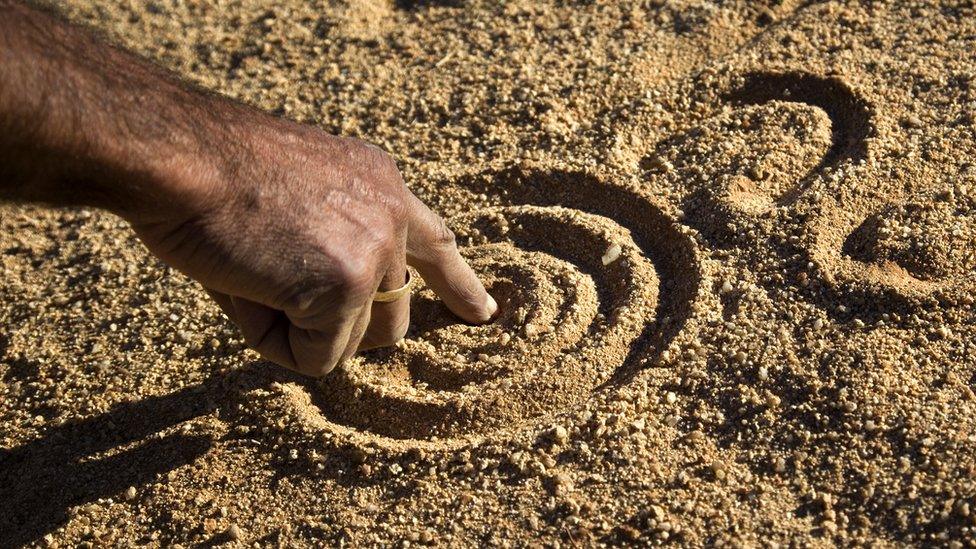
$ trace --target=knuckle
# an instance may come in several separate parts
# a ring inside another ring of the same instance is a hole
[[[382,252],[390,251],[396,245],[396,230],[394,222],[388,218],[379,217],[369,228],[369,237],[375,248]]]
[[[357,301],[368,296],[372,292],[376,274],[376,270],[373,266],[371,261],[363,259],[356,260],[351,258],[346,258],[340,265],[339,279],[337,284],[346,301],[351,302]]]
[[[431,243],[439,252],[453,252],[456,248],[456,237],[453,231],[447,225],[445,221],[441,218],[437,218],[432,229],[432,234]]]
[[[391,220],[395,223],[398,228],[405,229],[408,221],[408,212],[409,208],[406,196],[406,186],[401,183],[396,186],[396,192],[390,194],[388,204],[389,212]]]
[[[353,155],[357,162],[370,171],[384,175],[396,180],[400,179],[400,175],[394,157],[381,148],[368,142],[352,138],[348,138],[349,140],[345,144],[348,151]]]

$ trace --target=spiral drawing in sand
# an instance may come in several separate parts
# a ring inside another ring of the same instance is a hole
[[[644,364],[684,325],[700,283],[694,242],[649,199],[637,190],[609,184],[584,174],[533,172],[518,169],[475,177],[460,184],[482,193],[491,191],[493,179],[505,179],[508,195],[494,197],[494,203],[452,219],[462,250],[500,305],[500,316],[489,325],[469,326],[454,318],[428,288],[415,291],[412,302],[412,329],[396,349],[378,351],[356,358],[322,380],[312,395],[293,394],[294,405],[303,409],[304,422],[352,440],[354,444],[423,446],[429,448],[453,447],[478,440],[507,438],[580,405],[596,391],[611,390]]]
[[[879,310],[903,305],[933,296],[959,292],[967,283],[967,265],[973,265],[968,236],[972,234],[972,200],[963,193],[956,192],[951,185],[941,192],[929,191],[891,203],[882,204],[857,226],[847,221],[845,204],[827,202],[821,215],[812,222],[816,241],[805,248],[824,287],[831,289],[835,300],[853,307],[852,299],[865,292],[873,296],[871,300]],[[758,73],[745,76],[745,83],[729,97],[743,104],[761,104],[773,101],[785,101],[816,108],[825,114],[831,129],[831,143],[818,162],[776,202],[787,207],[815,188],[827,186],[856,188],[870,168],[871,143],[880,130],[879,114],[868,99],[837,77],[823,77],[801,73]],[[938,221],[953,213],[960,221],[948,228]],[[834,191],[821,194],[838,195]]]
[[[928,298],[959,296],[970,282],[963,269],[952,272],[946,265],[972,264],[967,235],[972,234],[972,200],[961,191],[965,184],[877,204],[872,215],[853,220],[841,197],[865,192],[860,186],[871,170],[871,144],[884,129],[874,105],[862,91],[853,88],[839,76],[822,76],[796,71],[761,71],[732,76],[718,86],[725,108],[716,108],[716,114],[662,142],[644,163],[658,174],[658,183],[675,189],[687,221],[715,247],[734,247],[751,255],[755,263],[795,274],[788,278],[798,284],[802,293],[840,313],[856,310],[868,315],[903,308],[912,309]],[[936,221],[952,212],[961,221],[944,231]],[[652,168],[663,165],[671,168],[663,172]]]

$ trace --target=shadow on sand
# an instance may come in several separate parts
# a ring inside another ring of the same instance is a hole
[[[0,547],[18,547],[35,541],[66,523],[72,507],[102,498],[120,497],[129,486],[139,487],[153,481],[156,477],[193,461],[205,453],[213,443],[209,436],[174,433],[157,438],[153,435],[186,421],[213,412],[225,389],[220,376],[166,395],[149,397],[139,401],[119,404],[103,414],[83,420],[69,422],[45,431],[41,437],[17,447],[0,451]]]

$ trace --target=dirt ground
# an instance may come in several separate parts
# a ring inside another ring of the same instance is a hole
[[[150,256],[122,221],[102,211],[3,206],[0,217],[0,546],[259,545],[591,546],[605,544],[771,547],[852,545],[976,547],[976,11],[972,2],[610,1],[212,0],[82,0],[57,4],[61,12],[205,87],[282,115],[379,144],[396,156],[410,188],[448,218],[470,260],[502,306],[503,315],[488,327],[462,325],[423,287],[412,295],[413,326],[401,346],[360,357],[320,381],[305,380],[259,360],[198,286]]]

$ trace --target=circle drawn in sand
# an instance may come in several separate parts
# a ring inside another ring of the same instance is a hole
[[[822,185],[825,173],[830,169],[859,162],[868,156],[868,138],[875,132],[872,106],[841,79],[798,72],[756,72],[731,77],[717,86],[728,91],[715,93],[722,107],[711,117],[661,142],[641,164],[648,172],[662,174],[661,184],[671,187],[677,192],[689,222],[705,234],[719,232],[722,239],[738,237],[722,230],[727,224],[752,225],[757,221],[770,218],[774,209],[790,209],[810,188]],[[743,242],[750,247],[755,242]]]
[[[976,235],[976,201],[966,196],[930,195],[900,204],[890,204],[865,220],[844,242],[844,252],[854,260],[873,266],[869,275],[879,283],[898,284],[908,292],[929,292],[961,286],[967,280],[971,282],[976,263],[976,255],[972,244]]]
[[[881,310],[942,291],[960,288],[970,276],[973,259],[968,235],[972,235],[972,203],[926,195],[899,205],[888,205],[856,226],[849,225],[845,207],[840,203],[829,204],[813,224],[815,240],[806,246],[806,254],[818,268],[815,275],[832,296],[832,301],[858,305],[866,294],[872,296],[870,310]],[[821,121],[820,126],[830,128],[829,146],[819,140],[817,131],[808,132],[811,139],[792,149],[806,152],[823,149],[818,161],[812,163],[805,153],[798,155],[799,163],[783,159],[781,166],[809,165],[807,173],[792,173],[793,182],[772,193],[756,193],[755,181],[739,176],[729,178],[728,188],[720,188],[706,213],[741,221],[773,205],[790,207],[812,188],[821,188],[828,177],[845,186],[856,186],[863,175],[857,168],[870,157],[869,142],[878,132],[877,115],[872,103],[837,76],[824,77],[798,72],[749,73],[742,78],[742,83],[725,97],[739,107],[737,116],[749,118],[749,109],[778,109],[780,105],[790,104],[813,110]],[[947,265],[963,265],[951,272]],[[753,142],[762,145],[763,140],[754,138]]]
[[[470,326],[453,323],[424,329],[423,322],[435,322],[447,313],[438,311],[413,321],[422,323],[420,333],[406,340],[398,350],[353,360],[324,383],[320,407],[333,421],[393,438],[455,437],[471,431],[486,432],[521,422],[586,397],[593,388],[605,381],[624,360],[646,321],[645,312],[654,312],[658,284],[652,263],[642,256],[626,230],[605,218],[557,207],[519,206],[487,209],[454,221],[483,243],[467,250],[471,262],[500,302],[502,314],[492,325]],[[619,258],[604,266],[601,257],[612,246],[620,247]],[[435,298],[426,291],[421,299]]]
[[[497,320],[484,326],[468,326],[455,319],[427,288],[415,292],[412,298],[412,328],[399,347],[372,352],[354,359],[322,380],[314,394],[292,396],[308,425],[353,439],[354,444],[451,447],[486,438],[505,438],[580,405],[594,394],[623,382],[683,327],[691,312],[690,301],[698,294],[699,280],[694,242],[643,194],[577,174],[544,174],[514,170],[460,182],[479,193],[505,189],[506,196],[495,196],[494,204],[451,219],[460,243],[471,243],[461,249],[501,306]],[[491,179],[506,179],[502,184],[492,184]]]

